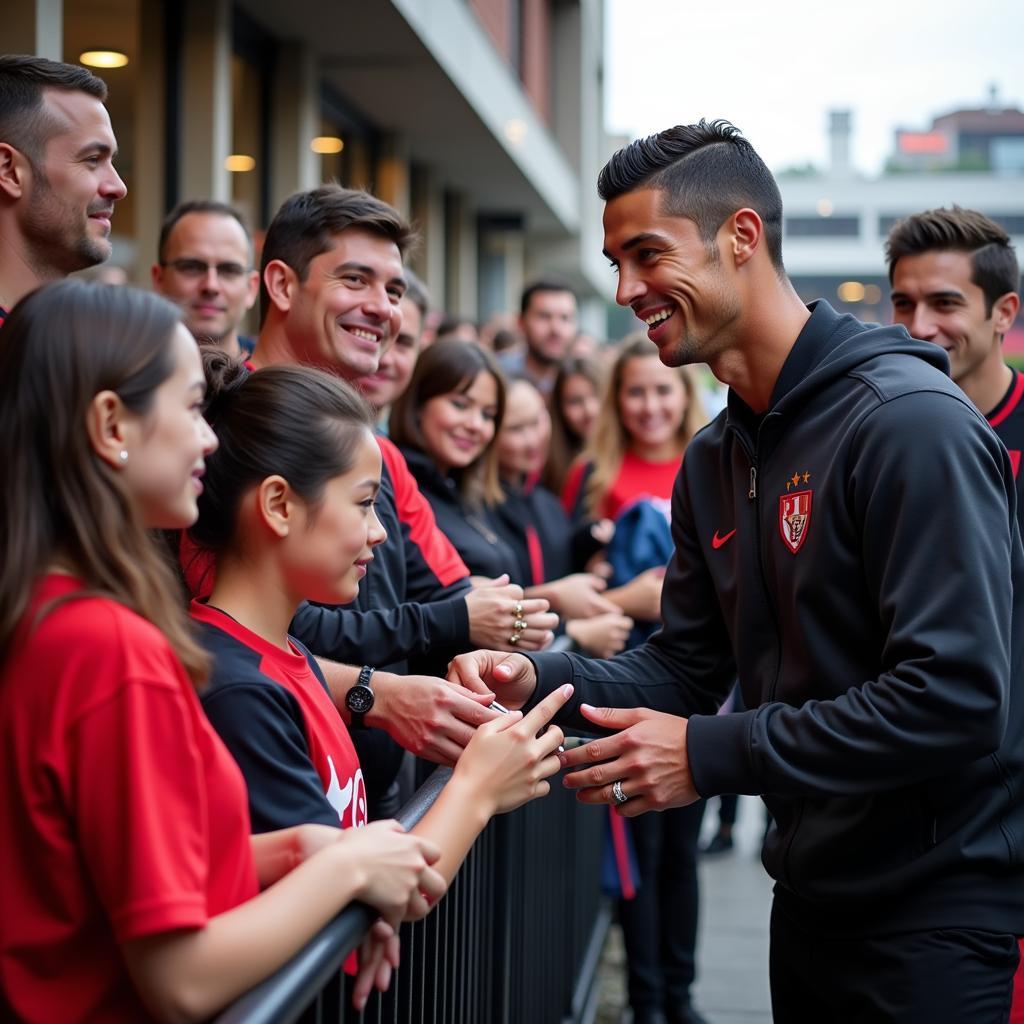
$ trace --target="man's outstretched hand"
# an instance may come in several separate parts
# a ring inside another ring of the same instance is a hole
[[[537,680],[535,670],[531,662],[522,655],[490,650],[479,650],[455,657],[449,664],[447,679],[477,693],[484,694],[492,693],[500,703],[511,710],[519,710],[533,694]]]
[[[687,719],[643,708],[633,709],[596,708],[583,704],[580,709],[583,716],[604,730],[620,730],[611,736],[594,739],[582,746],[559,755],[564,767],[575,770],[563,776],[563,784],[568,788],[578,790],[577,797],[582,803],[611,804],[623,816],[634,817],[647,811],[686,806],[700,799],[691,777],[686,742]],[[626,803],[617,804],[611,787],[620,782],[621,791],[628,799]]]

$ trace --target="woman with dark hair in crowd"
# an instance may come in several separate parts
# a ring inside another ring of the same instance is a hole
[[[365,789],[356,752],[315,659],[287,630],[302,600],[344,605],[353,601],[384,532],[373,508],[381,478],[381,454],[373,434],[370,408],[354,390],[334,376],[307,367],[275,366],[251,372],[217,352],[204,355],[210,395],[206,415],[218,434],[220,449],[208,459],[205,490],[199,501],[199,517],[189,536],[215,559],[215,582],[207,603],[193,602],[192,609],[213,660],[210,685],[201,697],[206,712],[241,767],[248,786],[253,827],[258,831],[311,822],[345,828],[366,824]],[[571,686],[524,718],[515,713],[481,725],[465,748],[448,783],[413,833],[436,841],[442,852],[435,868],[448,883],[488,819],[549,791],[545,779],[557,770],[558,728],[534,739],[571,692]],[[360,682],[343,700],[353,727],[361,726]]]
[[[570,467],[583,450],[597,422],[603,376],[601,365],[592,357],[569,357],[561,365],[555,380],[550,401],[551,431],[548,455],[544,469],[543,484],[551,492],[559,494],[564,486]]]
[[[394,404],[390,427],[392,439],[399,445],[423,493],[432,506],[440,529],[448,536],[473,574],[488,577],[506,573],[525,587],[527,597],[544,597],[563,619],[586,618],[619,610],[600,593],[607,586],[604,579],[592,573],[576,573],[536,586],[529,586],[529,578],[517,579],[520,569],[514,550],[500,534],[494,512],[504,499],[495,440],[506,413],[506,384],[493,356],[477,345],[455,341],[438,342],[422,353],[407,391]],[[533,641],[535,631],[517,625],[509,635]]]
[[[0,757],[0,826],[4,851],[0,888],[0,1002],[16,1019],[136,1021],[148,1017],[203,1020],[283,965],[349,901],[362,899],[392,919],[420,917],[444,891],[443,879],[429,866],[440,854],[432,843],[385,822],[351,834],[312,825],[251,837],[245,787],[237,766],[203,715],[195,689],[205,678],[209,660],[193,637],[173,574],[150,531],[187,527],[195,520],[204,467],[217,442],[200,413],[205,386],[198,350],[173,304],[136,290],[67,281],[42,288],[16,305],[0,332],[0,430],[8,446],[0,471],[7,507],[0,521]],[[367,964],[373,980],[385,940],[381,932]]]
[[[517,556],[517,572],[512,575],[540,596],[548,596],[545,585],[584,570],[589,562],[611,538],[613,528],[610,520],[580,522],[574,526],[555,495],[538,481],[546,457],[551,424],[543,396],[529,380],[519,377],[508,384],[508,406],[496,442],[503,499],[494,514],[498,530]],[[625,647],[633,622],[616,608],[585,618],[569,619],[564,630],[582,651],[597,657],[610,657]],[[607,592],[601,596],[615,604],[614,592]]]
[[[649,513],[661,529],[665,545],[672,550],[667,519],[670,495],[690,439],[707,421],[690,367],[666,367],[645,332],[625,338],[612,366],[592,438],[569,477],[563,499],[581,515],[603,515],[616,519],[616,544],[622,543],[621,552],[611,551],[613,565],[627,564],[638,555],[639,538],[629,538],[629,525],[644,520],[630,517],[630,510]],[[698,906],[697,842],[705,803],[700,801],[689,806],[628,819],[640,874],[635,898],[621,901],[619,907],[627,954],[630,1003],[637,1023],[667,1020],[673,1024],[700,1024],[704,1020],[691,1005],[689,988],[694,980]],[[652,587],[643,589],[648,598],[661,589],[652,567],[631,584],[639,587],[645,578]],[[656,606],[646,615],[639,611],[633,616],[639,620],[659,618]],[[612,813],[613,828],[626,820]],[[616,578],[614,582],[630,587],[630,581]]]

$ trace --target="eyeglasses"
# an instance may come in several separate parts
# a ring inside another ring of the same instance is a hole
[[[237,281],[249,272],[247,267],[235,262],[227,262],[211,264],[199,259],[182,258],[161,264],[162,266],[171,268],[186,278],[196,279],[206,277],[212,267],[218,277],[226,281]]]

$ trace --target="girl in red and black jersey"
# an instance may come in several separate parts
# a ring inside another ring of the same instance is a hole
[[[333,699],[314,659],[287,631],[297,608],[305,600],[335,605],[353,601],[376,546],[386,539],[373,507],[381,479],[381,453],[373,433],[370,409],[354,390],[334,376],[307,367],[272,366],[249,373],[219,352],[204,354],[211,397],[206,413],[217,432],[221,448],[209,458],[197,522],[190,538],[215,558],[215,582],[207,603],[192,603],[214,662],[210,687],[203,693],[203,706],[246,776],[254,828],[267,830],[311,821],[345,828],[366,823],[366,804],[362,775],[343,717],[360,713],[345,693]],[[465,748],[446,787],[414,831],[437,842],[443,851],[436,869],[449,881],[489,818],[549,791],[544,779],[558,770],[559,729],[534,738],[569,695],[560,691],[524,719],[515,714],[482,724]]]
[[[199,412],[206,386],[197,348],[171,303],[140,291],[67,281],[42,288],[21,301],[3,326],[0,350],[0,430],[7,446],[0,473],[6,508],[0,520],[0,836],[0,1006],[15,1019],[32,1021],[204,1019],[283,965],[350,900],[366,900],[390,917],[422,916],[445,888],[430,864],[439,854],[433,844],[384,824],[349,834],[314,825],[251,838],[244,780],[203,713],[194,688],[206,675],[207,658],[193,637],[174,582],[150,530],[188,527],[194,520],[204,466],[217,441]],[[390,929],[379,929],[360,984],[382,979],[381,961]]]

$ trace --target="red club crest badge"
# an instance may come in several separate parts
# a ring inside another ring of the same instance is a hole
[[[800,549],[806,537],[810,522],[812,502],[812,492],[810,489],[781,495],[779,499],[779,528],[781,536],[791,553],[796,554]]]

